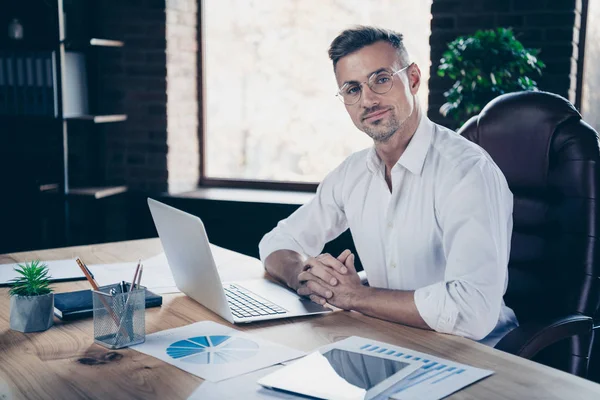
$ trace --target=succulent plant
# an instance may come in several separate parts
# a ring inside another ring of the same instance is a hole
[[[48,266],[38,260],[35,260],[28,263],[20,264],[14,269],[20,276],[11,280],[9,294],[12,296],[36,296],[48,294],[53,292],[53,290],[49,285],[50,276],[48,276],[49,273]]]

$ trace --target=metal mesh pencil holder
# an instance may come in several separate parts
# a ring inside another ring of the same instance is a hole
[[[124,293],[120,284],[115,284],[100,287],[98,291],[92,290],[93,305],[94,342],[111,349],[117,349],[143,343],[145,339],[145,299],[146,287],[138,286],[132,291],[126,290],[131,286],[127,283]]]

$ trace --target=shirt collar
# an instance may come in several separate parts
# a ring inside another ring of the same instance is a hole
[[[422,171],[427,153],[431,144],[433,133],[434,125],[423,112],[420,119],[419,124],[405,151],[401,156],[397,163],[416,175],[420,175]],[[384,170],[383,162],[376,153],[374,145],[369,151],[367,157],[367,166],[370,171],[374,173],[378,173]]]

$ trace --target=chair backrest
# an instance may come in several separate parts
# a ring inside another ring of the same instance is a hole
[[[565,98],[545,92],[519,92],[500,96],[489,103],[478,116],[473,117],[457,132],[483,147],[493,158],[505,175],[514,197],[513,218],[514,222],[509,267],[509,284],[505,298],[507,305],[513,309],[521,322],[544,316],[559,316],[565,313],[577,313],[597,317],[600,304],[600,203],[599,189],[600,150],[597,132],[582,120],[576,109]]]

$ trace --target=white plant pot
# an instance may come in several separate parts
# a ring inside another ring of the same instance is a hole
[[[53,325],[54,303],[54,293],[37,296],[11,296],[10,305],[10,328],[17,331],[24,332],[34,332],[45,331]]]

